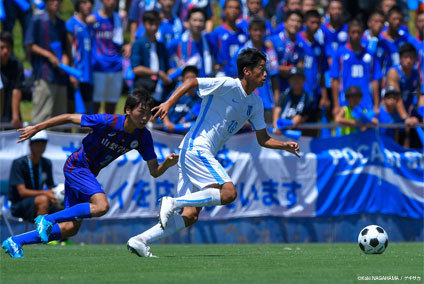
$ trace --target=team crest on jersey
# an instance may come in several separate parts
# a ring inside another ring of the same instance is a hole
[[[246,40],[246,36],[243,34],[239,34],[238,36],[238,40],[240,43],[244,43]]]
[[[252,105],[248,105],[247,114],[247,116],[250,116],[252,112],[253,106]]]
[[[344,61],[348,60],[350,57],[350,55],[349,54],[345,54],[343,58]]]
[[[133,140],[130,145],[130,147],[134,149],[135,148],[137,148],[139,144],[137,140]]]
[[[371,61],[371,55],[367,53],[366,53],[363,58],[363,61],[366,63],[370,63]]]
[[[340,31],[342,32],[338,33],[338,37],[337,35],[339,41],[341,42],[345,42],[346,41],[348,36],[346,32],[344,31]]]
[[[116,135],[116,132],[111,132],[107,134],[109,135],[107,136],[112,137]]]

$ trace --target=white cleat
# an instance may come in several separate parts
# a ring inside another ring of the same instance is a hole
[[[135,254],[140,257],[144,257],[157,258],[157,256],[153,255],[150,251],[150,247],[144,242],[139,240],[134,237],[133,237],[129,239],[127,243],[127,248],[130,252]]]
[[[164,229],[165,229],[167,225],[168,221],[174,214],[174,202],[172,198],[167,196],[161,198],[160,202],[159,217],[159,222],[163,230]]]

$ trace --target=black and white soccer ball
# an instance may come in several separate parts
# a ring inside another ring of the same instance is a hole
[[[52,189],[54,194],[57,199],[55,205],[57,208],[61,209],[65,208],[64,207],[65,187],[63,183],[59,184]]]
[[[389,239],[388,241],[388,236],[386,232],[382,227],[375,225],[369,225],[361,230],[358,237],[358,243],[360,248],[364,253],[369,254],[380,254],[384,252],[388,245]]]

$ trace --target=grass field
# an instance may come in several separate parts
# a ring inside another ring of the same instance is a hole
[[[390,243],[386,252],[381,255],[366,255],[353,243],[337,244],[305,244],[203,245],[152,245],[152,252],[160,257],[155,259],[140,258],[128,252],[124,245],[48,246],[37,245],[24,247],[26,256],[22,259],[13,259],[3,253],[0,258],[0,283],[136,283],[277,283],[357,283],[360,276],[389,276],[398,277],[405,282],[424,283],[424,243]]]

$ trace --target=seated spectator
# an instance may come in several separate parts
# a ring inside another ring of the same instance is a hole
[[[53,205],[56,199],[52,190],[44,190],[45,187],[52,188],[54,184],[52,172],[52,163],[49,159],[42,157],[47,145],[47,135],[46,131],[41,131],[30,139],[29,145],[30,149],[30,154],[13,160],[9,181],[9,190],[8,199],[12,202],[11,211],[13,216],[22,218],[31,222],[36,216],[45,214],[52,212],[56,209]]]
[[[383,97],[378,116],[379,123],[386,124],[402,122],[402,121],[397,112],[396,109],[397,104],[400,98],[400,94],[399,90],[392,86],[388,86],[382,91]],[[380,134],[388,136],[396,140],[396,129],[384,128],[380,128]]]
[[[273,118],[273,126],[276,134],[281,134],[281,128],[277,124],[279,119],[288,120],[291,120],[285,124],[294,128],[298,125],[304,122],[308,119],[308,114],[310,111],[311,106],[310,102],[310,98],[303,86],[305,82],[305,77],[303,69],[297,67],[293,67],[288,73],[288,81],[290,87],[281,95],[277,104],[274,109]]]
[[[131,57],[131,65],[135,74],[134,85],[135,88],[142,87],[151,92],[156,105],[158,105],[165,100],[167,94],[165,86],[171,84],[172,80],[168,76],[166,72],[169,70],[169,63],[167,51],[164,44],[156,40],[156,36],[160,22],[160,14],[156,11],[149,11],[144,13],[143,18],[143,24],[145,28],[145,34],[136,40],[132,46]],[[158,84],[159,79],[164,84]]]
[[[12,55],[14,42],[12,34],[8,32],[2,32],[0,36],[1,76],[1,80],[3,84],[3,91],[0,100],[2,103],[1,118],[1,122],[11,123],[16,128],[20,128],[22,125],[20,109],[20,103],[22,95],[23,81],[24,81],[23,64]]]
[[[66,113],[67,109],[67,75],[59,69],[59,63],[69,65],[69,47],[67,43],[65,22],[57,16],[60,10],[61,5],[61,1],[53,0],[46,0],[46,11],[41,14],[33,16],[25,38],[25,45],[31,56],[31,62],[34,78],[34,90],[32,99],[33,103],[33,108],[32,123],[38,123],[60,114]]]
[[[201,99],[194,90],[192,90],[179,99],[175,104],[170,110],[168,114],[164,119],[164,125],[167,130],[171,132],[177,132],[177,129],[173,129],[176,125],[194,121],[196,120],[198,114],[194,113],[196,110],[200,110]],[[186,66],[183,70],[182,75],[183,79],[177,87],[189,79],[193,78],[197,78],[198,74],[198,69],[194,66]],[[186,130],[186,131],[190,130],[188,126],[183,129],[179,129],[178,132]]]

